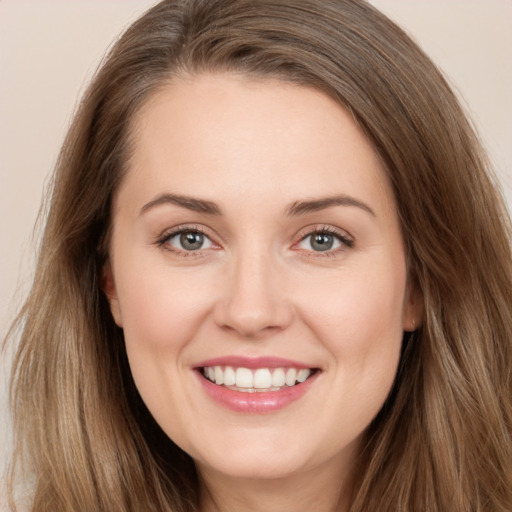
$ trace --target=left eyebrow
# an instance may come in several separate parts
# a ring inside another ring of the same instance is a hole
[[[365,203],[353,197],[345,195],[338,195],[336,196],[307,200],[296,201],[287,208],[286,213],[289,216],[295,216],[318,211],[335,206],[347,206],[360,208],[376,218],[376,215],[373,209]]]

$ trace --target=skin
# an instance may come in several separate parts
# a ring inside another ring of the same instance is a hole
[[[105,268],[105,288],[116,323],[123,328],[131,370],[140,393],[157,422],[172,439],[195,459],[203,484],[202,511],[320,511],[346,510],[349,498],[350,480],[364,431],[384,403],[394,380],[404,330],[413,330],[420,302],[409,286],[401,230],[392,193],[381,161],[347,111],[327,96],[313,89],[272,80],[257,81],[234,75],[202,75],[173,81],[153,96],[139,114],[134,127],[135,149],[126,175],[115,197],[110,262]],[[321,371],[305,395],[279,411],[265,414],[241,414],[217,404],[204,391],[194,367],[202,360],[228,355],[245,356],[276,356],[300,361]],[[158,200],[164,194],[176,194],[213,202],[221,213],[213,214]],[[186,251],[171,233],[182,226],[203,231],[208,236],[200,250]],[[350,197],[350,202],[289,215],[291,204],[336,196]],[[319,251],[311,243],[310,232],[325,229],[351,241],[348,245],[334,237],[333,250]]]

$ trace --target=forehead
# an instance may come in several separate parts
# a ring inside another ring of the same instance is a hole
[[[394,203],[384,168],[378,156],[347,110],[328,96],[316,89],[275,80],[257,80],[231,75],[203,75],[185,79],[176,79],[160,89],[146,102],[134,122],[133,133],[134,150],[121,191],[131,186],[138,195],[149,196],[164,192],[176,192],[220,201],[243,197],[245,201],[255,198],[272,199],[278,190],[282,200],[306,196],[323,196],[335,193],[347,193],[372,197],[377,201]]]

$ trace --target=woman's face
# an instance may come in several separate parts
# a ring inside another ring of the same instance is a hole
[[[134,129],[135,151],[115,199],[110,264],[105,270],[105,287],[116,323],[124,329],[128,357],[136,385],[150,412],[168,436],[193,457],[201,472],[252,478],[276,478],[322,468],[341,472],[352,465],[362,434],[384,403],[395,377],[404,330],[412,330],[417,306],[408,286],[403,243],[393,195],[379,158],[345,109],[315,89],[269,80],[255,81],[237,76],[205,75],[173,82],[150,99],[138,117]]]

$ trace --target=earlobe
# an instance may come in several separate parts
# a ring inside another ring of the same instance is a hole
[[[403,312],[403,330],[407,332],[414,332],[422,325],[423,313],[423,297],[418,287],[410,283],[407,286],[406,296],[405,296]]]
[[[120,327],[122,327],[122,318],[116,287],[110,262],[108,259],[103,266],[101,277],[101,286],[109,303],[111,312],[115,323]]]

